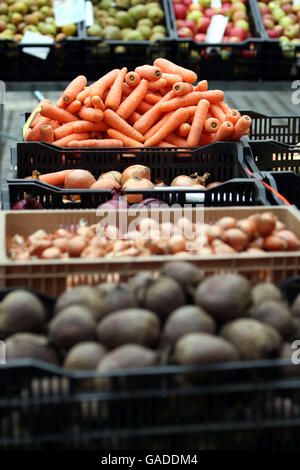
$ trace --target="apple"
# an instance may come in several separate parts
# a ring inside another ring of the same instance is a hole
[[[228,42],[241,42],[241,39],[240,38],[236,36],[232,36],[231,38],[230,36],[230,41]]]
[[[270,12],[269,8],[265,7],[261,7],[259,8],[261,15],[268,14]]]
[[[188,10],[189,12],[193,11],[197,11],[204,12],[204,8],[200,5],[191,3],[193,4],[189,5]]]
[[[229,2],[226,2],[222,3],[222,8],[231,8],[231,3]]]
[[[300,20],[300,9],[297,13],[297,18],[299,22]]]
[[[206,34],[200,33],[196,34],[194,37],[194,41],[197,42],[206,42]]]
[[[211,3],[211,0],[198,0],[199,5],[200,5],[204,8],[206,9],[210,7]]]
[[[274,27],[275,26],[273,21],[269,19],[263,19],[263,23],[266,29],[273,29]]]
[[[180,20],[176,20],[176,24],[178,30],[179,29],[185,26],[185,20],[179,19]]]
[[[285,28],[291,25],[292,23],[293,25],[293,22],[291,18],[287,16],[284,17],[279,20],[279,25],[284,28]]]
[[[231,2],[232,4],[237,3],[245,3],[248,1],[246,0],[231,0]]]
[[[226,26],[224,34],[227,36],[230,36],[231,31],[233,27],[232,25],[227,24],[227,26]]]
[[[292,39],[297,38],[300,32],[300,28],[299,24],[295,25],[291,25],[284,29],[284,35],[290,39]]]
[[[278,21],[285,16],[285,12],[280,8],[278,8],[273,11],[273,16],[276,21]]]
[[[282,4],[281,8],[286,14],[287,12],[287,14],[292,12],[292,4],[288,3],[283,5]]]
[[[273,15],[271,14],[264,14],[262,17],[262,19],[269,19],[273,21],[274,21]]]
[[[300,11],[300,3],[297,4],[292,6],[292,11],[296,13],[299,11]]]
[[[264,2],[260,2],[259,0],[258,5],[259,9],[262,8],[268,8],[266,3]]]
[[[235,26],[231,29],[230,34],[230,36],[233,37],[238,37],[240,42],[245,40],[247,35],[245,30],[243,28],[236,26]]]
[[[266,30],[269,37],[269,38],[276,39],[280,37],[280,34],[274,29],[268,29]]]
[[[245,11],[246,13],[247,9],[244,3],[240,2],[239,2],[232,4],[232,9],[233,13],[235,11]]]
[[[173,5],[176,19],[185,19],[186,17],[186,8],[183,4],[179,4],[177,3]]]
[[[285,36],[280,36],[279,41],[280,39],[280,42],[284,43],[288,43],[291,41]]]
[[[277,9],[278,9],[278,3],[277,3],[273,1],[271,1],[268,5],[268,6],[271,11]]]
[[[179,29],[177,33],[179,38],[192,38],[194,36],[193,31],[186,27],[183,27]]]
[[[235,26],[244,30],[247,32],[249,32],[249,23],[247,21],[243,20],[238,20],[240,21],[235,22]]]
[[[232,17],[233,21],[235,22],[239,20],[244,19],[246,20],[248,17],[246,12],[242,11],[238,11],[234,12],[234,13]]]
[[[291,43],[294,44],[300,44],[300,38],[295,38],[291,40]]]
[[[186,7],[190,7],[193,3],[193,0],[182,0],[182,2]]]
[[[207,8],[204,13],[205,16],[209,18],[210,18],[216,14],[216,9],[212,8]]]
[[[206,33],[211,21],[210,18],[206,17],[202,17],[197,21],[198,31],[200,33]]]
[[[194,34],[198,33],[197,32],[197,28],[198,29],[195,21],[194,21],[190,19],[186,19],[185,22],[185,27],[189,28],[193,33]]]
[[[277,31],[278,35],[279,38],[283,33],[284,28],[280,25],[276,25],[274,28],[274,31]]]
[[[186,17],[189,20],[195,21],[195,22],[201,18],[203,17],[203,13],[202,12],[198,10],[194,10],[194,11],[189,12]]]
[[[225,16],[231,17],[232,11],[231,12],[231,7],[226,7],[222,6],[220,14],[221,14]]]
[[[289,13],[287,16],[292,19],[292,22],[295,23],[297,22],[297,15],[296,15],[293,13]]]
[[[226,42],[224,43],[230,42],[230,37],[228,36],[223,36],[222,42]]]

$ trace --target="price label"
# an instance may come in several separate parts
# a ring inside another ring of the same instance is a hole
[[[40,34],[29,31],[26,31],[20,43],[23,44],[45,44],[49,45],[54,43],[54,39]],[[34,56],[42,60],[46,60],[48,55],[50,51],[50,47],[24,47],[23,50],[24,53]]]
[[[207,30],[206,39],[207,43],[221,43],[223,38],[226,27],[229,19],[227,16],[219,15],[214,15],[211,20],[211,22]]]
[[[87,1],[86,4],[86,19],[85,17],[86,25],[87,27],[92,26],[93,26],[94,22],[94,17],[93,4],[90,2],[92,1]]]
[[[211,0],[211,8],[222,8],[222,4],[221,0]]]
[[[85,0],[54,0],[54,15],[57,26],[63,26],[69,24],[78,23],[85,20],[86,16],[86,11]]]

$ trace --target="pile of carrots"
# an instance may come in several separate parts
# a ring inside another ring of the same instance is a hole
[[[144,65],[128,72],[127,68],[114,69],[89,86],[85,76],[80,75],[69,84],[55,105],[48,100],[43,100],[39,105],[41,109],[32,122],[25,135],[25,141],[39,141],[51,143],[63,147],[98,147],[102,148],[121,147],[197,147],[224,140],[239,140],[241,136],[248,133],[251,125],[251,118],[246,115],[241,116],[239,112],[230,108],[224,101],[224,92],[220,90],[208,90],[207,80],[203,80],[196,84],[198,77],[194,72],[177,65],[166,59],[157,58],[152,65]]]

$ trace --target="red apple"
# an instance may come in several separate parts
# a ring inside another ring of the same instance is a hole
[[[296,24],[297,22],[297,15],[293,13],[289,13],[287,16],[291,18],[293,22],[293,24]]]
[[[231,29],[230,35],[232,39],[232,37],[238,37],[240,41],[244,41],[245,40],[247,36],[246,31],[242,28],[235,26]]]
[[[177,3],[173,5],[176,19],[185,19],[186,17],[186,7],[182,4],[177,4]]]
[[[192,31],[188,28],[186,27],[182,27],[184,28],[180,28],[177,33],[179,38],[192,38],[194,35]]]
[[[246,12],[247,10],[246,5],[241,2],[236,2],[234,3],[233,3],[232,7],[232,11],[244,11]]]
[[[244,19],[247,20],[248,17],[246,12],[242,11],[238,11],[234,12],[234,13],[232,17],[233,21],[236,22],[236,21]]]
[[[249,30],[249,23],[245,20],[238,20],[235,24],[236,27],[241,28],[245,30],[247,33]]]
[[[232,30],[232,26],[228,25],[227,25],[225,29],[224,35],[225,34],[226,36],[230,36],[231,30]]]
[[[216,14],[216,10],[213,8],[207,8],[204,13],[205,16],[209,18],[210,18]]]
[[[185,26],[185,20],[184,20],[178,19],[180,20],[176,20],[176,24],[178,30],[179,29]]]
[[[226,35],[224,36],[223,37],[222,42],[226,42],[224,43],[230,42],[230,37]]]
[[[192,4],[189,5],[188,10],[189,11],[200,10],[198,11],[204,12],[204,8],[200,5],[192,3]]]
[[[223,6],[222,6],[220,14],[222,14],[222,15],[230,17],[231,15],[231,7]]]
[[[195,35],[197,32],[197,28],[198,30],[196,23],[192,20],[186,19],[185,22],[185,27],[189,28]]]
[[[210,18],[206,17],[202,17],[197,21],[198,31],[200,33],[206,33],[211,21]]]
[[[231,3],[229,2],[224,2],[223,4],[222,2],[222,7],[225,8],[231,8]]]
[[[280,25],[277,25],[272,29],[277,32],[279,38],[283,33],[284,28]]]
[[[261,15],[268,14],[270,10],[269,9],[268,7],[261,7],[259,8]]]
[[[281,7],[284,12],[287,13],[287,14],[292,12],[292,4],[288,3],[284,4]]]
[[[274,39],[279,37],[281,35],[278,35],[276,30],[274,29],[266,29],[267,33],[269,37],[270,38]]]
[[[273,21],[269,19],[263,19],[263,23],[266,29],[273,29],[274,27],[275,26]]]
[[[182,2],[186,7],[190,7],[192,4],[193,0],[182,0]]]
[[[262,19],[269,19],[273,21],[274,21],[274,18],[272,14],[270,13],[266,14],[265,13],[262,17]]]
[[[206,35],[202,33],[199,33],[194,36],[194,41],[197,42],[206,42]]]

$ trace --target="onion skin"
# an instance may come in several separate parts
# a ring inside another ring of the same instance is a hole
[[[87,239],[86,239],[81,236],[76,236],[70,240],[68,244],[67,250],[70,257],[79,257],[84,249],[85,249],[88,243]]]
[[[194,185],[195,183],[195,179],[190,177],[186,175],[179,175],[172,180],[171,185],[173,187],[190,187]]]
[[[268,235],[264,240],[264,244],[263,248],[267,251],[286,251],[288,246],[287,242],[278,236],[274,235]]]
[[[231,229],[236,227],[237,223],[236,219],[232,217],[228,216],[224,217],[222,217],[216,224],[224,230],[226,230]]]
[[[287,244],[287,250],[290,251],[298,251],[299,249],[300,244],[299,240],[294,233],[288,230],[282,230],[277,232],[278,237],[279,237],[284,240]]]
[[[249,219],[242,219],[237,222],[237,228],[243,231],[247,236],[249,241],[251,241],[255,238],[256,230],[256,225],[254,221],[248,218]]]
[[[212,244],[212,248],[214,253],[217,254],[233,254],[237,252],[230,246],[229,245],[218,240],[215,240]]]
[[[120,172],[116,171],[110,171],[105,173],[104,173],[100,175],[99,179],[106,178],[104,179],[110,178],[114,180],[115,181],[120,184],[121,180],[121,178],[122,174]]]
[[[269,235],[274,231],[276,224],[276,219],[272,214],[268,213],[265,213],[255,219],[257,232],[260,236],[265,237]]]
[[[223,183],[220,182],[213,182],[209,184],[206,186],[206,189],[210,189],[219,185]]]
[[[44,209],[44,207],[30,195],[27,195],[25,199],[23,200],[18,201],[12,208],[12,210],[37,210]]]
[[[248,238],[246,234],[241,230],[237,228],[233,228],[228,230],[225,232],[225,242],[238,252],[244,251],[246,248],[248,242]]]
[[[134,177],[132,178],[127,180],[123,187],[124,190],[149,190],[154,189],[154,186],[152,182],[147,179],[138,177]],[[143,199],[143,195],[141,194],[126,194],[125,196],[127,199],[129,203],[138,203],[142,201]]]
[[[112,178],[104,177],[106,178],[99,178],[95,183],[91,185],[89,189],[93,190],[100,189],[119,189],[120,187],[119,183],[115,180]]]
[[[136,164],[138,165],[132,165],[126,168],[123,172],[121,176],[120,182],[121,186],[125,186],[123,185],[129,180],[135,177],[138,177],[142,179],[146,179],[150,181],[151,179],[151,172],[149,168],[143,165],[142,165]]]

